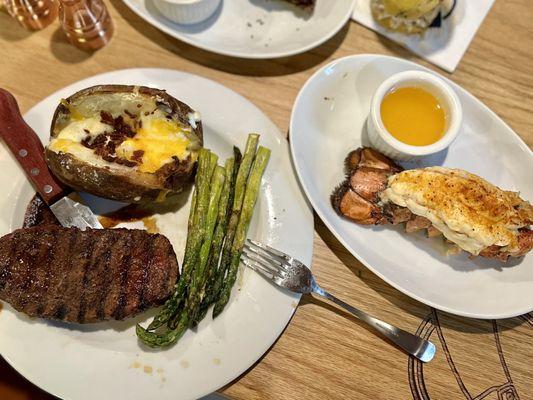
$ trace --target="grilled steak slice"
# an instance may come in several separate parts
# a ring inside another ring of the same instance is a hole
[[[26,211],[24,218],[23,227],[26,228],[39,225],[51,225],[62,226],[59,222],[48,206],[44,201],[39,194],[35,194],[28,205]]]
[[[120,320],[162,303],[171,293],[179,275],[176,257],[171,244],[163,235],[150,234],[143,230],[114,229],[100,230],[69,228],[42,225],[18,230],[0,238],[0,299],[9,303],[17,310],[30,316],[79,323],[88,323],[111,319]]]

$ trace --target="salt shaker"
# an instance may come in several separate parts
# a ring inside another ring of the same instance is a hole
[[[8,13],[20,23],[25,28],[29,30],[39,30],[44,28],[54,21],[57,17],[58,13],[58,6],[55,0],[4,0],[4,4]]]
[[[62,27],[70,42],[77,47],[83,50],[90,51],[99,49],[105,46],[111,40],[114,30],[112,21],[106,6],[102,0],[60,0],[59,15],[59,19]]]

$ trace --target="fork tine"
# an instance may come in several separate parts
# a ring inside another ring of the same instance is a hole
[[[273,267],[258,260],[249,257],[246,253],[242,253],[241,259],[245,265],[262,274],[270,279],[278,278],[282,278],[281,272]]]
[[[273,265],[267,261],[261,259],[254,254],[249,252],[246,248],[245,248],[242,253],[244,257],[249,260],[256,263],[260,263],[265,269],[270,270],[268,271],[272,273],[276,273],[280,270],[277,266]]]
[[[250,268],[266,278],[271,280],[274,279],[274,275],[270,272],[268,272],[265,270],[256,266],[252,262],[245,258],[241,258],[241,260],[245,266],[249,267]]]
[[[251,261],[259,264],[268,270],[277,275],[281,277],[285,276],[288,271],[279,267],[281,266],[276,265],[252,252],[250,252],[245,248],[242,253]]]
[[[259,258],[265,262],[280,270],[287,271],[290,266],[285,261],[278,258],[260,249],[252,247],[245,243],[244,249],[247,251],[249,256],[253,256],[255,258]]]
[[[248,242],[264,251],[274,255],[283,259],[287,261],[291,261],[291,257],[287,254],[280,251],[269,246],[253,240],[249,239],[247,239],[247,243]]]

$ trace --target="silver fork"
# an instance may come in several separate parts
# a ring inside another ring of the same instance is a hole
[[[375,318],[335,297],[320,287],[316,282],[309,268],[298,260],[284,253],[269,246],[247,239],[241,258],[244,264],[280,286],[297,293],[315,293],[333,302],[376,329],[395,344],[409,354],[424,362],[428,362],[434,357],[436,349],[434,344],[429,341]]]

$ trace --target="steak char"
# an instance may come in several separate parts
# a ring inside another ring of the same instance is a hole
[[[160,304],[171,294],[179,275],[178,264],[171,244],[166,237],[158,234],[150,234],[143,230],[116,229],[90,230],[82,231],[76,228],[65,228],[52,225],[41,225],[17,230],[0,239],[0,299],[9,303],[17,310],[31,316],[77,323],[88,323],[111,319],[123,319]]]

